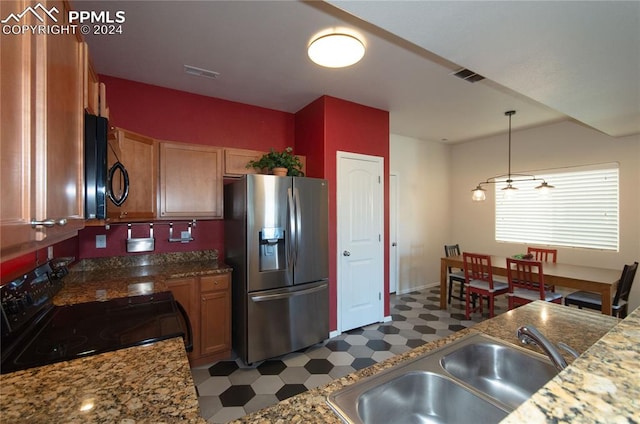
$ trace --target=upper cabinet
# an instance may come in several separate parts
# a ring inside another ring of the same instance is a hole
[[[265,152],[262,151],[232,148],[224,148],[224,177],[239,177],[245,174],[252,174],[257,173],[255,169],[246,167],[250,160],[258,160]]]
[[[153,139],[124,129],[114,128],[109,132],[108,141],[108,167],[110,168],[119,161],[124,167],[128,175],[129,189],[128,195],[120,207],[110,201],[107,204],[107,215],[109,219],[124,220],[139,220],[152,219],[156,217],[156,205],[158,170],[158,151],[157,142]],[[111,184],[115,197],[120,197],[125,188],[123,173],[113,173]]]
[[[160,160],[160,191],[159,198],[160,218],[223,218],[223,213],[222,199],[223,195],[222,172],[222,148],[203,145],[169,142],[159,142]]]
[[[257,171],[253,168],[247,168],[248,163],[253,160],[257,160],[267,152],[263,151],[233,148],[224,148],[224,177],[236,178],[246,174],[255,174]],[[306,173],[306,156],[297,155],[303,165],[301,169],[303,173]]]
[[[3,200],[0,209],[0,255],[5,260],[73,236],[84,226],[83,123],[83,63],[82,44],[74,34],[32,34],[28,32],[22,35],[3,35],[0,39],[2,70],[0,74],[1,99],[0,116],[1,154],[0,162],[3,191]],[[25,2],[0,2],[0,16],[21,13],[29,4]],[[60,1],[42,1],[46,8],[56,7],[60,12],[59,16],[67,16],[68,3]],[[23,16],[23,24],[37,24],[30,13]]]

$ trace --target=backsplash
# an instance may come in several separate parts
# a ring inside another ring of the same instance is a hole
[[[200,261],[206,261],[217,262],[218,256],[218,250],[212,250],[150,254],[110,257],[82,259],[69,270],[72,271],[87,271],[124,268],[140,266],[161,265],[170,263]]]

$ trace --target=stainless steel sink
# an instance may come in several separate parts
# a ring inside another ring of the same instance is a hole
[[[474,333],[424,355],[362,380],[329,395],[328,404],[346,423],[466,423],[470,421],[482,423],[499,422],[556,374],[556,369],[545,356],[536,353],[480,333]]]
[[[469,411],[473,411],[473,418],[475,422],[481,423],[498,422],[507,415],[505,411],[487,402],[478,396],[448,378],[438,374],[423,371],[406,373],[372,389],[368,390],[358,397],[357,410],[362,422],[386,424],[393,423],[460,423],[469,422]]]
[[[465,345],[452,353],[442,357],[441,363],[444,369],[456,378],[514,409],[530,397],[558,373],[556,369],[548,360],[539,358],[507,346],[484,342]]]

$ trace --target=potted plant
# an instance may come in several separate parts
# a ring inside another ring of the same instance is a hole
[[[260,158],[256,160],[249,161],[246,167],[249,168],[254,168],[261,172],[265,170],[274,174],[274,175],[289,176],[304,176],[304,174],[301,170],[302,164],[298,157],[292,154],[294,148],[288,147],[281,152],[276,151],[272,148]]]

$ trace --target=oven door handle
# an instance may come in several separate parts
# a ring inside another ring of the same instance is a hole
[[[187,333],[184,341],[185,347],[186,352],[193,352],[193,342],[192,327],[188,316],[183,306],[176,300],[175,302],[178,310],[184,321]]]

